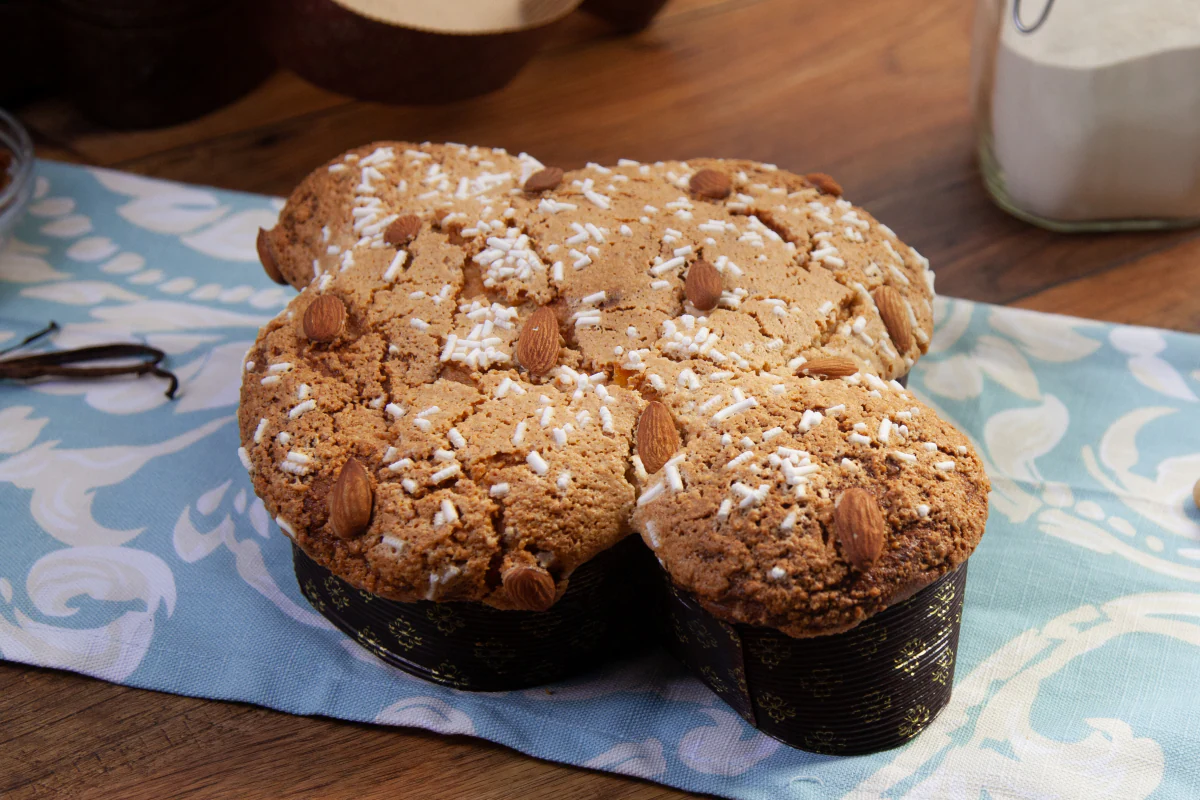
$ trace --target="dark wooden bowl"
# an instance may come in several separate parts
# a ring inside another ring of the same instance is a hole
[[[265,25],[268,47],[281,62],[317,86],[361,99],[400,104],[430,104],[451,102],[494,91],[507,84],[532,57],[556,20],[533,28],[495,33],[463,34],[434,32],[374,20],[354,12],[330,0],[267,0],[268,11]]]

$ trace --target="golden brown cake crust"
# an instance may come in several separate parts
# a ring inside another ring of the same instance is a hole
[[[744,375],[695,391],[691,400],[716,415],[733,404],[735,391],[755,405],[720,421],[691,417],[685,445],[672,465],[685,488],[671,493],[666,471],[647,480],[633,522],[678,585],[694,594],[707,610],[725,620],[774,627],[796,637],[844,631],[916,591],[965,561],[983,534],[987,513],[988,477],[964,436],[896,384],[875,380],[819,380]],[[885,531],[880,556],[864,570],[853,567],[835,521],[835,508],[846,490],[864,488],[882,513]],[[710,404],[719,390],[726,399]]]
[[[631,163],[566,172],[555,189],[523,192],[526,180],[545,166],[530,157],[487,148],[389,142],[358,147],[313,172],[293,193],[264,243],[280,274],[302,292],[260,335],[247,357],[239,416],[244,460],[270,513],[311,557],[356,585],[394,600],[469,600],[514,608],[501,577],[518,565],[549,571],[561,594],[572,571],[638,526],[658,518],[660,557],[677,582],[712,602],[728,602],[732,618],[796,626],[779,608],[804,598],[752,591],[729,570],[697,570],[696,542],[712,537],[668,509],[712,505],[723,472],[686,470],[688,486],[634,513],[636,497],[662,475],[644,476],[634,445],[638,417],[650,399],[664,400],[680,430],[690,466],[719,456],[703,448],[721,431],[710,420],[716,387],[730,394],[739,382],[787,383],[789,392],[755,410],[754,420],[773,408],[783,426],[828,390],[873,403],[863,377],[903,375],[927,347],[932,327],[932,275],[925,260],[864,211],[792,174],[754,162],[707,159],[646,165]],[[329,491],[351,456],[364,465],[373,489],[374,511],[364,532],[341,539],[329,521]],[[530,315],[544,305],[555,311],[562,338],[556,367],[536,377],[516,363],[517,339]],[[716,267],[722,290],[716,309],[696,310],[685,287],[692,265],[702,258]],[[804,364],[829,357],[849,359],[860,374],[828,383],[793,376]],[[891,324],[907,316],[910,348],[899,353],[873,297],[882,286],[894,291]],[[961,538],[927,546],[964,556],[974,546],[976,505],[967,504]],[[309,304],[322,295],[336,296],[345,306],[345,320],[323,308],[322,331],[304,327]],[[806,625],[836,624],[874,612],[878,602],[847,589],[859,616],[813,614]],[[925,555],[918,570],[893,571],[898,578],[934,577],[953,560]],[[702,169],[729,177],[730,194],[719,197],[710,173],[696,192],[688,181]],[[837,579],[835,549],[811,569],[830,588]],[[734,527],[724,540],[750,542],[751,532]],[[966,469],[950,479],[961,482],[975,475]]]

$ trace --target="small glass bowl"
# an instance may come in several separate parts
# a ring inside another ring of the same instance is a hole
[[[0,108],[0,147],[12,153],[12,160],[8,170],[10,181],[0,192],[0,251],[3,250],[12,231],[28,206],[34,189],[34,156],[33,143],[24,127],[10,114]]]

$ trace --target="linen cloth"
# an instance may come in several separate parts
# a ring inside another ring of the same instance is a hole
[[[910,378],[912,390],[971,435],[994,482],[988,533],[971,561],[953,701],[930,728],[901,749],[864,757],[832,758],[795,751],[753,730],[661,652],[610,665],[558,686],[498,694],[468,694],[426,684],[380,663],[309,608],[293,578],[289,541],[273,527],[237,458],[236,408],[243,356],[257,331],[293,294],[268,282],[254,254],[255,229],[273,225],[280,200],[42,162],[33,205],[0,259],[0,348],[55,320],[57,348],[130,339],[164,349],[182,382],[177,401],[164,398],[165,381],[152,378],[0,385],[0,654],[7,660],[75,671],[122,684],[194,696],[251,702],[279,710],[480,736],[545,759],[634,775],[686,789],[739,798],[1195,798],[1200,790],[1200,520],[1190,492],[1200,473],[1200,337],[939,299],[934,345]]]

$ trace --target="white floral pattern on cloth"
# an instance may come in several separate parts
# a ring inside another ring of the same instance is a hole
[[[1200,695],[1194,688],[1200,653],[1200,516],[1189,495],[1200,472],[1200,337],[1092,322],[941,299],[932,350],[911,376],[912,389],[973,437],[995,483],[988,534],[973,557],[953,702],[931,728],[901,750],[843,760],[794,751],[753,730],[668,658],[651,654],[545,690],[474,696],[423,683],[378,662],[312,611],[294,583],[288,544],[254,496],[236,455],[235,414],[241,357],[258,327],[286,302],[289,291],[270,284],[255,261],[252,232],[273,220],[280,201],[43,162],[34,205],[0,259],[0,342],[11,343],[54,318],[60,347],[124,338],[164,349],[182,382],[179,400],[168,403],[155,379],[0,385],[0,602],[0,655],[9,660],[72,670],[136,686],[258,703],[280,710],[485,737],[547,759],[633,775],[699,792],[746,798],[1191,798],[1200,754]]]

